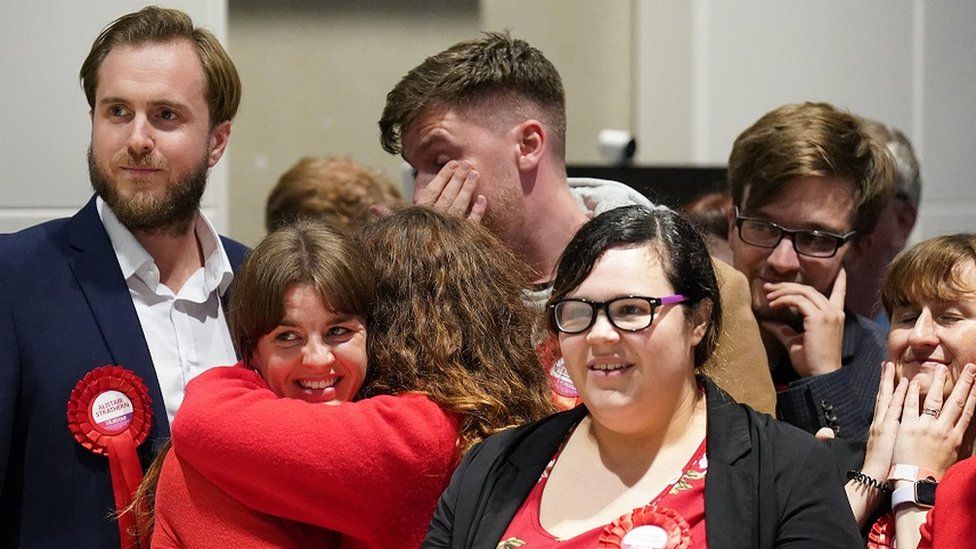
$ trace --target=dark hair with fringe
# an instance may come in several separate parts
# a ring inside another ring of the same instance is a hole
[[[523,291],[529,280],[528,268],[483,227],[421,207],[410,207],[365,228],[358,237],[364,250],[369,250],[377,276],[377,301],[368,341],[371,361],[362,396],[415,391],[423,393],[442,407],[461,416],[459,448],[462,452],[492,433],[535,420],[553,412],[546,375],[531,344],[534,315],[523,300]]]
[[[711,302],[711,314],[705,335],[694,351],[694,365],[699,372],[714,350],[721,327],[722,310],[717,280],[704,237],[700,230],[679,213],[665,208],[652,209],[642,206],[628,206],[606,211],[586,223],[576,234],[567,246],[558,263],[552,294],[547,305],[554,303],[579,286],[590,274],[595,264],[607,250],[615,248],[649,246],[655,251],[668,281],[676,293],[686,296],[688,300],[684,304],[691,310],[707,300]],[[549,316],[550,330],[555,333],[553,319]],[[686,315],[690,323],[693,315]]]

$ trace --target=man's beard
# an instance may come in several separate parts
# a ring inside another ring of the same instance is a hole
[[[205,156],[198,167],[184,178],[170,182],[160,194],[136,190],[131,197],[123,196],[119,188],[120,184],[99,168],[91,146],[89,146],[88,153],[89,174],[93,189],[107,204],[122,224],[132,232],[138,232],[180,234],[186,232],[196,215],[205,189],[209,165]],[[112,165],[155,167],[162,167],[160,162],[154,161],[149,157],[137,158],[126,152],[116,154],[112,161]]]

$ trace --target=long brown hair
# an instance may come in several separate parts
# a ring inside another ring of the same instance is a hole
[[[377,300],[368,343],[371,361],[362,396],[419,391],[462,418],[458,448],[463,451],[487,436],[500,430],[533,421],[553,412],[547,380],[530,342],[534,316],[523,300],[523,291],[529,279],[528,268],[486,230],[460,219],[415,206],[399,212],[364,229],[359,236],[363,249],[369,250],[377,276]]]

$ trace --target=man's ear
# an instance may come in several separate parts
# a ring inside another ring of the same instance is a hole
[[[697,304],[693,312],[693,324],[692,328],[693,344],[696,345],[700,343],[704,337],[706,333],[711,319],[713,304],[711,299],[707,298]]]
[[[545,127],[540,121],[533,119],[524,121],[514,128],[517,146],[517,163],[520,171],[525,172],[534,170],[541,162],[548,144],[548,136]]]
[[[213,128],[210,133],[208,145],[209,150],[208,155],[208,163],[211,168],[219,161],[226,149],[231,131],[231,121],[224,121]]]

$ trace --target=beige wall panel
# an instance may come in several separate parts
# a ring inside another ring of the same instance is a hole
[[[612,128],[636,132],[632,124],[632,30],[633,2],[629,0],[536,0],[529,2],[522,0],[481,0],[482,22],[486,30],[510,30],[514,36],[522,38],[542,50],[562,76],[567,96],[567,163],[602,163],[597,146],[597,134],[601,129]]]
[[[229,3],[229,38],[231,51],[245,84],[242,105],[233,129],[231,175],[231,235],[253,246],[264,234],[264,205],[269,191],[279,176],[302,156],[347,155],[364,164],[385,170],[394,180],[399,181],[401,160],[384,152],[379,144],[377,123],[385,103],[385,95],[406,72],[427,57],[463,39],[476,36],[480,30],[478,4],[474,0],[433,2],[376,0],[355,3],[331,1],[289,3],[247,0]]]

